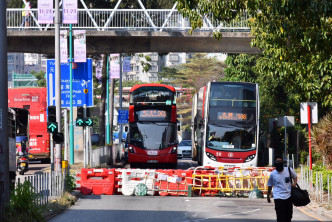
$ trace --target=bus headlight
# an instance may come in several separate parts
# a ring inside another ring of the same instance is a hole
[[[129,146],[128,149],[130,153],[134,153],[134,150],[132,146]]]
[[[212,160],[217,161],[216,157],[212,154],[207,152],[206,151],[206,155]]]
[[[252,154],[254,155],[251,155],[247,157],[246,158],[244,162],[249,162],[253,160],[255,158],[256,154]]]
[[[172,155],[174,153],[177,153],[177,148],[178,147],[174,146],[171,151]]]

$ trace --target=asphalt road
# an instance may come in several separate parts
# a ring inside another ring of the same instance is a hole
[[[176,221],[187,222],[191,221],[226,222],[270,222],[275,221],[275,216],[274,205],[267,203],[265,199],[231,198],[205,197],[176,197],[168,196],[164,197],[160,196],[131,196],[113,195],[109,196],[87,195],[80,198],[75,205],[62,214],[57,216],[49,221],[56,222],[69,221],[76,222],[101,221],[132,222],[147,222],[151,221],[164,222]],[[312,217],[296,208],[293,215],[293,222],[302,222],[321,221]]]
[[[74,206],[63,213],[55,217],[49,221],[56,222],[68,221],[77,222],[99,221],[134,222],[148,222],[152,221],[163,222],[177,221],[186,222],[196,221],[221,222],[269,222],[276,221],[275,211],[273,203],[267,203],[266,199],[231,198],[229,197],[193,197],[159,196],[147,196],[99,195],[89,195],[85,196],[81,196]],[[323,221],[302,209],[294,207],[293,222],[300,222]],[[178,169],[186,169],[197,166],[190,158],[179,160]]]

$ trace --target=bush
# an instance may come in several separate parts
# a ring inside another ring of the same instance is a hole
[[[12,191],[9,204],[6,209],[6,221],[15,222],[21,222],[40,221],[44,221],[42,214],[42,207],[38,206],[35,201],[37,194],[34,193],[30,181],[26,181],[22,184],[20,184]]]
[[[74,177],[69,173],[66,177],[65,186],[66,191],[70,192],[71,191],[75,189],[76,189],[76,181]]]
[[[326,192],[327,190],[327,183],[328,175],[330,180],[331,180],[332,175],[332,171],[327,169],[326,168],[325,166],[321,165],[315,165],[315,167],[314,165],[312,169],[313,177],[313,183],[316,187],[316,173],[319,172],[317,173],[322,173],[323,179],[323,188]]]
[[[329,113],[320,120],[318,124],[313,127],[312,134],[312,146],[314,150],[326,158],[327,167],[332,170],[332,117],[332,113]]]

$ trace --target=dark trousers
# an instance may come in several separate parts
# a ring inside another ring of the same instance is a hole
[[[277,222],[291,222],[293,211],[293,206],[291,200],[291,198],[287,198],[289,199],[274,199],[276,214],[277,218]]]

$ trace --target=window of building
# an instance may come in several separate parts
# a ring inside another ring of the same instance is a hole
[[[176,54],[170,54],[169,57],[170,62],[171,61],[175,61],[175,62],[179,61],[179,56]]]

